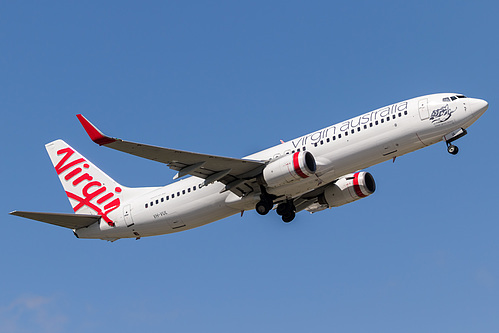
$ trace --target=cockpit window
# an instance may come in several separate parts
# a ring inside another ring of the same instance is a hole
[[[459,98],[468,98],[464,95],[454,95],[456,96],[445,97],[443,98],[443,102],[450,102],[451,100],[453,101]]]

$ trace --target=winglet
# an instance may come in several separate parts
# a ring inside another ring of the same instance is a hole
[[[109,137],[105,135],[96,127],[86,119],[83,115],[79,114],[78,113],[77,117],[87,133],[90,136],[91,140],[100,145],[104,145],[115,142],[117,140],[116,139]]]

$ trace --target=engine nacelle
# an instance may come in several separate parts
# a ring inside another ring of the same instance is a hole
[[[358,172],[354,174],[349,174],[340,178],[332,184],[327,186],[323,194],[319,196],[319,203],[323,205],[327,205],[330,207],[337,207],[357,200],[368,196],[375,192],[376,187],[373,176],[367,172]]]
[[[268,164],[264,169],[262,174],[264,182],[266,183],[269,188],[273,188],[288,184],[308,177],[312,175],[317,171],[315,159],[311,153],[307,151],[302,151],[287,155],[286,155]]]

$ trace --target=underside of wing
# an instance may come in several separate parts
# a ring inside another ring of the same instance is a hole
[[[9,214],[13,215],[47,223],[71,229],[77,229],[88,226],[98,221],[102,217],[98,215],[70,214],[58,213],[31,212],[19,211],[14,211]]]
[[[189,175],[199,177],[205,179],[206,184],[212,183],[216,181],[220,181],[226,185],[226,190],[230,190],[241,196],[253,191],[255,186],[253,179],[262,171],[265,166],[264,162],[258,161],[225,157],[191,152],[155,146],[132,142],[106,136],[82,115],[76,115],[90,137],[95,143],[117,150],[137,156],[166,164],[172,169],[178,171],[174,179]]]

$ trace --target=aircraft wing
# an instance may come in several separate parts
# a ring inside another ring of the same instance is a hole
[[[182,177],[186,175],[191,175],[205,179],[206,185],[216,181],[220,181],[226,185],[225,190],[230,190],[238,195],[242,196],[254,190],[253,178],[261,172],[265,166],[265,162],[251,160],[231,158],[213,155],[203,154],[161,147],[132,142],[110,137],[104,134],[96,127],[86,119],[82,114],[76,115],[87,133],[94,142],[101,145],[137,156],[166,164],[172,169],[178,171],[174,179]]]
[[[73,214],[54,213],[32,212],[18,211],[14,211],[9,214],[13,215],[43,222],[63,227],[71,229],[76,229],[88,226],[98,221],[102,217],[99,215]]]

